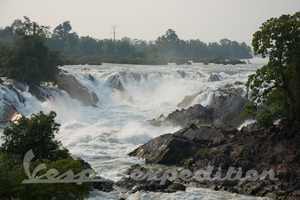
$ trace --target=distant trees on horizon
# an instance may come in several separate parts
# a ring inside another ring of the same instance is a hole
[[[99,56],[103,58],[114,58],[118,59],[126,57],[133,58],[179,58],[194,59],[211,58],[234,59],[247,59],[252,58],[251,51],[251,47],[244,42],[240,43],[225,38],[220,40],[220,42],[214,42],[207,44],[198,39],[185,40],[181,40],[173,29],[168,29],[164,35],[160,36],[154,41],[148,41],[135,39],[131,39],[128,37],[124,37],[120,40],[106,39],[98,39],[88,36],[79,36],[72,28],[70,21],[66,21],[54,28],[52,32],[47,32],[45,45],[51,50],[58,50],[62,55],[67,56],[79,55],[80,56]],[[5,45],[6,48],[11,48],[16,40],[20,37],[16,32],[18,30],[24,28],[25,24],[21,19],[16,19],[10,26],[0,29],[0,54]]]

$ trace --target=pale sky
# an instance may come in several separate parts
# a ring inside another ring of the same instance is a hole
[[[126,36],[135,39],[142,39],[147,41],[156,40],[158,36],[164,35],[168,28],[175,30],[179,38],[184,40],[195,39],[199,39],[205,43],[212,42],[218,42],[224,38],[239,42],[245,42],[251,46],[252,37],[253,33],[258,30],[262,23],[272,17],[278,17],[284,14],[293,14],[300,10],[300,0],[191,0],[0,0],[0,27],[10,26],[15,19],[23,19],[23,16],[28,16],[32,22],[34,21],[41,25],[50,26],[51,31],[57,26],[65,21],[70,21],[73,30],[80,36],[86,36],[88,35],[97,39],[105,39],[113,37],[111,26],[117,24],[116,33],[116,38],[119,39]]]

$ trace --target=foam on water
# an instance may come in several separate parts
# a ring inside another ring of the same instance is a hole
[[[149,192],[136,192],[135,194],[127,195],[129,194],[115,194],[116,196],[118,195],[119,198],[125,198],[128,200],[151,200],[155,199],[166,200],[268,200],[268,198],[256,197],[254,197],[243,195],[234,194],[223,191],[214,191],[209,189],[201,188],[188,187],[186,191],[185,192],[167,193],[163,193],[157,192],[159,193]],[[106,199],[114,199],[110,196],[101,192],[93,191],[90,198],[91,200]]]
[[[254,72],[258,67],[262,66],[263,61],[254,59],[252,64],[237,65],[233,66],[195,64],[188,66],[167,65],[163,66],[149,66],[104,64],[100,66],[65,66],[61,68],[76,76],[77,80],[91,91],[95,92],[99,98],[98,107],[81,107],[79,102],[73,99],[65,92],[60,92],[54,88],[46,90],[52,97],[42,103],[25,90],[20,93],[25,99],[24,103],[20,102],[12,91],[1,88],[0,106],[3,106],[5,94],[11,101],[16,102],[18,111],[22,114],[28,116],[41,110],[47,113],[51,110],[57,111],[57,121],[61,124],[60,131],[56,138],[62,142],[63,146],[69,149],[74,157],[80,157],[89,162],[92,166],[101,176],[117,181],[123,176],[123,172],[134,164],[146,165],[144,160],[126,155],[142,144],[159,135],[176,131],[181,127],[155,127],[150,125],[148,120],[158,117],[162,114],[166,115],[178,108],[177,104],[187,95],[191,95],[206,90],[202,94],[198,95],[192,104],[200,103],[205,106],[220,94],[215,90],[228,83],[232,84],[236,81],[246,82],[248,75]],[[250,197],[198,188],[188,188],[186,192],[181,192],[170,194],[138,192],[130,195],[126,194],[126,199],[246,199],[260,199],[254,197]],[[116,199],[124,195],[117,192],[107,194],[93,190],[90,199]],[[114,90],[109,86],[117,74],[125,90],[123,92]],[[206,82],[211,73],[217,74],[220,80],[215,82]],[[94,81],[90,80],[92,75]]]

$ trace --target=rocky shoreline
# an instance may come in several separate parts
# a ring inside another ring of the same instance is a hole
[[[175,183],[182,184],[188,186],[194,186],[210,188],[214,190],[223,190],[235,193],[265,197],[269,197],[275,199],[300,199],[300,156],[298,152],[298,145],[300,141],[299,130],[295,127],[289,127],[289,129],[282,130],[281,125],[267,129],[260,129],[254,124],[250,124],[240,130],[230,126],[203,126],[197,127],[194,123],[172,134],[165,134],[151,140],[133,151],[129,155],[145,158],[147,164],[160,164],[171,165],[178,168],[181,167],[191,172],[189,180],[176,179]],[[208,171],[211,173],[195,176],[195,173],[200,171]],[[251,177],[247,180],[247,172]],[[231,169],[233,171],[228,174]],[[176,174],[180,174],[179,170]]]
[[[298,128],[293,126],[284,129],[279,125],[266,129],[262,129],[253,124],[249,124],[240,130],[230,126],[210,125],[212,126],[197,126],[194,124],[190,124],[174,133],[164,134],[153,139],[143,145],[132,151],[129,155],[144,158],[146,162],[147,166],[134,165],[124,173],[124,177],[114,183],[110,179],[98,184],[95,188],[107,192],[120,189],[124,192],[129,193],[134,193],[138,191],[165,192],[167,193],[181,191],[185,191],[187,187],[199,187],[208,188],[214,190],[221,190],[239,194],[266,197],[273,199],[300,199],[300,157],[298,145],[300,142],[300,137]],[[164,169],[155,167],[156,163],[165,165]]]
[[[218,89],[219,95],[213,98],[212,102],[206,106],[198,104],[191,105],[197,96],[205,91],[185,97],[179,105],[183,109],[174,111],[166,117],[162,115],[149,121],[153,126],[171,125],[182,126],[183,128],[174,133],[167,133],[153,139],[129,153],[129,155],[144,158],[148,166],[162,164],[168,167],[170,171],[156,171],[135,165],[125,173],[128,174],[115,184],[127,189],[131,192],[142,190],[166,192],[184,191],[186,187],[192,186],[208,188],[215,190],[222,190],[234,193],[279,199],[300,199],[300,135],[297,126],[276,125],[267,129],[260,128],[253,123],[243,127],[239,130],[235,128],[248,118],[241,116],[244,105],[250,101],[241,96],[243,92],[242,83],[235,83],[225,85]]]
[[[151,124],[156,126],[169,125],[184,126],[176,132],[161,135],[153,139],[129,153],[129,155],[144,158],[149,167],[143,167],[139,165],[134,165],[127,171],[122,179],[116,182],[115,186],[120,187],[131,193],[141,190],[145,191],[168,192],[184,191],[188,186],[208,188],[214,190],[221,190],[239,194],[250,195],[275,199],[300,199],[300,135],[297,127],[277,125],[267,129],[259,128],[255,123],[249,124],[239,130],[235,127],[247,118],[240,118],[244,105],[250,101],[241,96],[243,89],[235,86],[242,84],[228,84],[218,89],[220,95],[214,98],[212,102],[205,107],[199,104],[190,106],[196,97],[204,91],[188,96],[179,104],[186,108],[172,112],[167,117],[163,116],[150,120]],[[169,170],[152,170],[151,165],[164,164]]]

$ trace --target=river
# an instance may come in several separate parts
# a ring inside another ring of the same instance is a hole
[[[90,163],[97,173],[106,178],[116,181],[122,178],[124,171],[134,164],[145,165],[145,161],[139,158],[129,157],[127,154],[156,136],[177,131],[181,127],[156,127],[149,124],[148,120],[158,117],[162,114],[167,115],[178,108],[177,104],[186,96],[204,90],[206,91],[198,96],[192,104],[200,103],[204,106],[209,104],[218,94],[214,89],[226,84],[238,81],[245,83],[248,76],[266,63],[266,59],[255,58],[248,61],[252,63],[233,65],[225,65],[193,63],[192,65],[177,65],[173,64],[156,66],[146,65],[105,64],[98,66],[87,65],[65,66],[60,68],[75,76],[77,80],[91,91],[95,92],[99,98],[97,107],[82,107],[78,101],[71,99],[67,93],[52,93],[54,97],[44,102],[39,101],[29,93],[25,91],[21,92],[26,101],[16,103],[18,110],[23,115],[28,116],[41,110],[47,113],[53,109],[57,114],[57,122],[61,124],[60,130],[56,138],[62,142],[63,146],[69,149],[73,157],[80,157]],[[133,194],[128,194],[117,191],[109,194],[97,191],[91,191],[89,199],[117,199],[121,197],[128,199],[210,199],[267,199],[240,195],[219,191],[214,191],[207,189],[188,187],[187,191],[169,194],[140,192]],[[117,74],[124,88],[124,91],[113,90],[110,86],[113,79]],[[206,82],[211,73],[218,75],[219,81]],[[5,101],[1,98],[0,105]],[[164,166],[156,166],[160,169]]]

